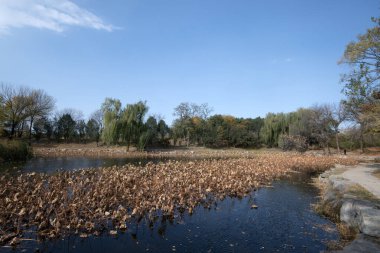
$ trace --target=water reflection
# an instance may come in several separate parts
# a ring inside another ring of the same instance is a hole
[[[85,168],[95,168],[104,167],[121,166],[127,164],[140,165],[144,165],[149,162],[157,163],[160,162],[164,162],[169,160],[173,160],[173,158],[129,158],[97,158],[75,157],[63,157],[61,158],[34,158],[23,163],[11,164],[6,164],[0,165],[0,171],[21,172],[27,173],[31,172],[52,173],[63,170],[63,171],[80,169]],[[196,160],[202,158],[183,158],[177,159],[174,160]]]

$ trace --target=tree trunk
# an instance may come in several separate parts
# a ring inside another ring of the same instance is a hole
[[[187,131],[186,138],[186,146],[189,147],[189,131]]]
[[[24,125],[25,121],[22,121],[21,128],[18,129],[18,138],[21,138],[23,134]]]
[[[361,124],[360,131],[360,147],[361,153],[364,153],[364,136],[363,131],[363,127]]]
[[[364,153],[364,147],[363,142],[364,142],[363,138],[363,134],[361,132],[360,139],[360,147],[361,153]]]
[[[15,134],[16,124],[15,122],[12,122],[11,127],[11,132],[9,138],[10,139],[12,139]]]
[[[32,127],[34,119],[32,116],[30,120],[29,133],[29,145],[31,145],[32,139]]]
[[[338,133],[336,133],[335,138],[336,138],[336,142],[337,150],[338,154],[340,154],[340,149],[339,142]]]

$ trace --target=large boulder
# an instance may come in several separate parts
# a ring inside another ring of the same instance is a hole
[[[350,226],[353,227],[357,227],[362,233],[367,235],[376,237],[380,237],[380,206],[371,202],[367,201],[350,199],[344,201],[340,210],[340,219]]]

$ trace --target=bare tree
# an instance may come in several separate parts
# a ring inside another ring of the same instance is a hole
[[[208,118],[213,110],[214,109],[207,104],[208,103],[204,103],[198,106],[198,113],[201,118],[205,120]]]
[[[32,130],[33,124],[35,120],[41,118],[46,117],[51,113],[55,106],[55,102],[53,98],[45,93],[43,90],[32,90],[29,95],[30,102],[29,106],[26,107],[26,115],[28,116],[29,120],[29,141],[31,144],[32,134]]]
[[[92,132],[91,135],[95,137],[97,145],[98,147],[101,134],[102,136],[103,126],[103,121],[104,115],[102,110],[100,109],[97,110],[91,114],[90,118],[87,124],[88,128],[91,129]],[[95,131],[92,131],[92,130],[96,130],[98,132],[96,133],[92,133]],[[95,122],[92,122],[93,121]]]
[[[316,105],[311,108],[313,112],[311,119],[312,135],[317,139],[319,143],[323,145],[324,151],[326,147],[330,155],[330,151],[329,142],[330,138],[334,132],[333,131],[332,127],[333,119],[331,108],[327,105]]]
[[[340,153],[339,136],[339,127],[346,119],[347,121],[348,114],[343,102],[341,102],[338,104],[326,105],[328,106],[330,111],[331,111],[332,120],[331,123],[334,130],[336,142],[337,149],[338,153]]]
[[[103,111],[100,109],[97,110],[91,114],[90,119],[91,121],[91,119],[95,120],[98,124],[100,128],[100,131],[102,131],[103,127],[103,116],[104,118]]]
[[[16,87],[10,85],[2,84],[1,87],[1,96],[2,98],[4,119],[10,130],[9,137],[11,139],[14,137],[16,130],[19,126],[28,116],[26,112],[27,108],[31,105],[30,93],[30,89],[24,87],[20,87],[16,88]]]

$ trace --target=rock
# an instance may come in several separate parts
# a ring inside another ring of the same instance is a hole
[[[374,206],[370,206],[372,207],[360,208],[359,207],[361,215],[359,216],[360,218],[359,228],[362,233],[372,236],[376,237],[380,237],[380,210],[375,208]]]
[[[318,177],[323,178],[328,178],[330,173],[325,172],[319,175],[321,176]]]
[[[332,181],[332,188],[337,191],[342,193],[347,191],[349,187],[353,185],[352,183],[346,180],[337,178],[334,178]]]
[[[361,253],[376,252],[380,252],[380,244],[379,239],[370,238],[370,237],[362,235],[359,235],[354,241],[345,247],[340,251],[335,251],[333,252],[350,253]]]
[[[354,200],[348,200],[343,203],[341,208],[340,211],[340,220],[346,223],[348,226],[353,227],[358,227],[359,222],[358,219],[358,213],[356,209],[354,204]]]
[[[327,202],[330,202],[336,199],[337,199],[336,193],[334,191],[330,190],[326,191],[326,192],[323,197],[323,200]]]
[[[352,193],[344,193],[342,198],[345,199],[360,199],[360,198]]]
[[[340,220],[351,227],[357,228],[360,232],[355,240],[344,248],[342,251],[333,251],[336,252],[380,252],[380,206],[379,202],[363,199],[363,196],[352,191],[349,190],[355,184],[348,180],[342,178],[341,175],[331,175],[326,178],[324,172],[324,175],[320,177],[320,181],[326,185],[326,188],[322,200],[324,204],[328,204],[340,214]]]
[[[380,211],[379,207],[375,204],[367,201],[355,200],[345,200],[342,205],[340,212],[340,219],[352,227],[357,227],[363,234],[376,237],[380,237]]]

